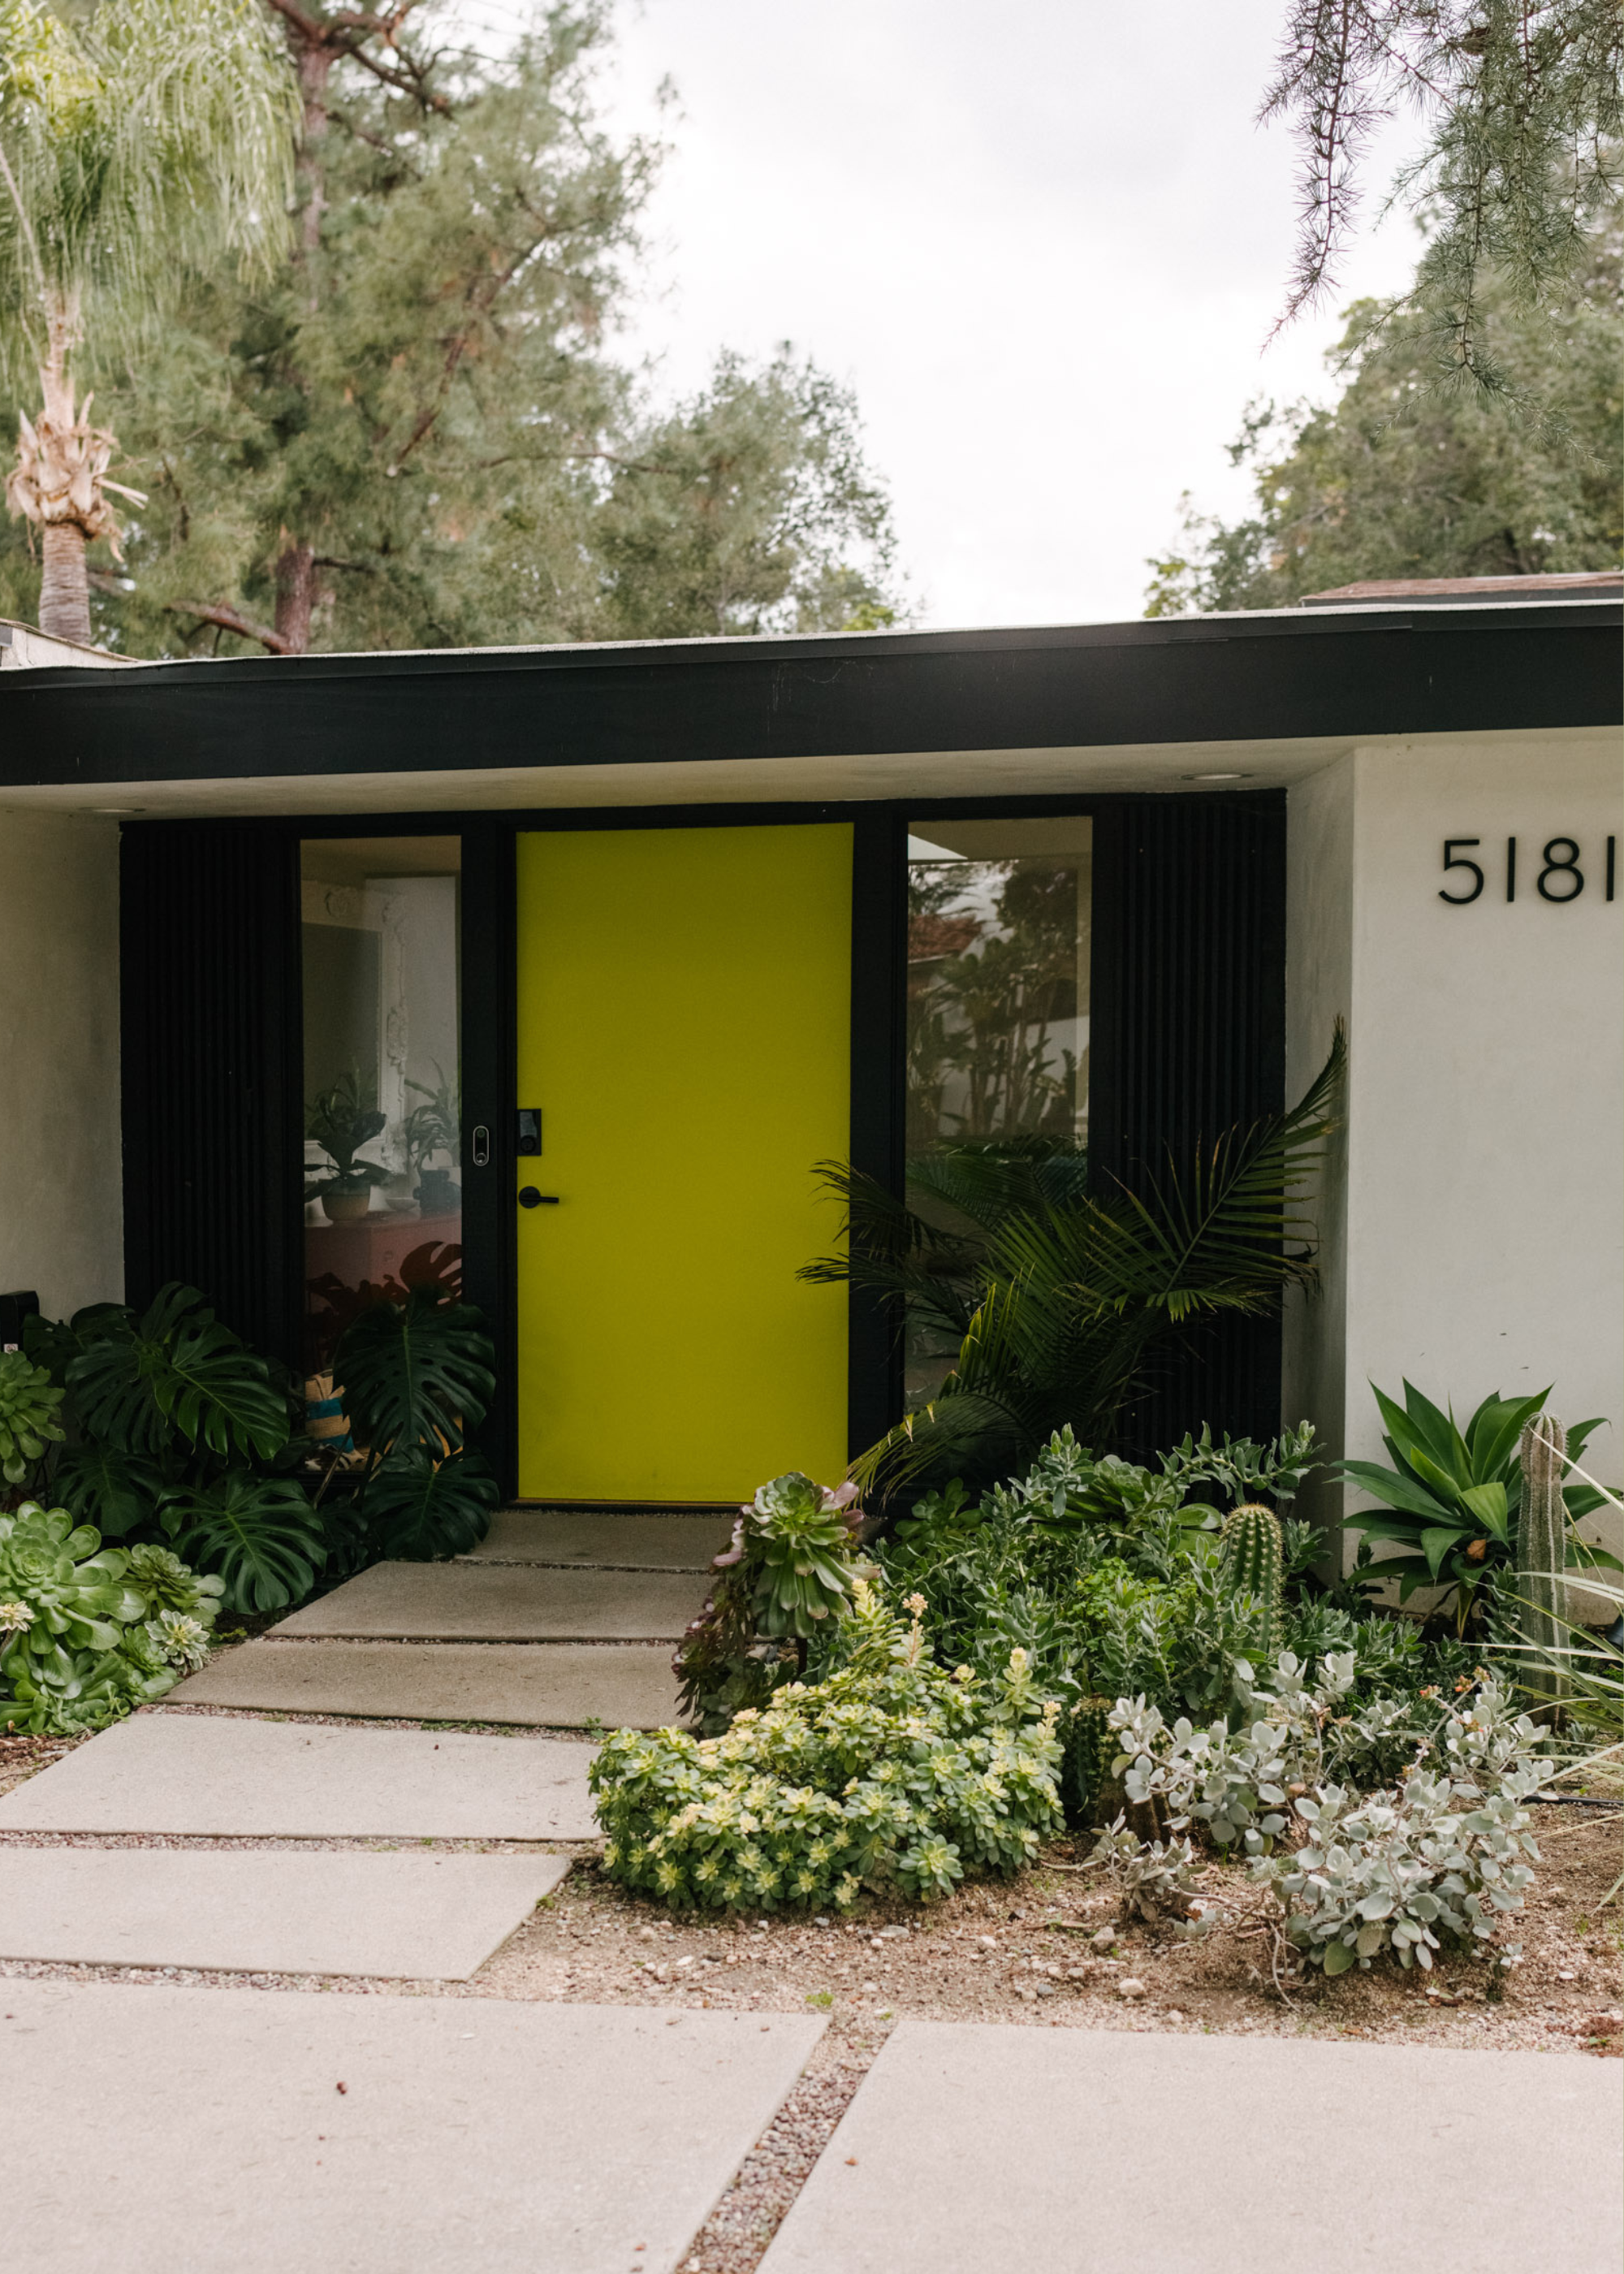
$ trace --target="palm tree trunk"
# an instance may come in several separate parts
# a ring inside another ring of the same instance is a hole
[[[92,640],[85,546],[92,539],[108,538],[116,558],[121,558],[118,523],[105,493],[110,489],[143,504],[144,495],[107,478],[107,467],[117,444],[110,433],[90,426],[88,395],[77,408],[68,367],[71,350],[81,336],[77,296],[42,288],[47,323],[47,354],[40,368],[42,408],[36,425],[20,412],[16,461],[4,486],[8,510],[40,528],[44,562],[38,621],[46,635],[89,645]]]
[[[41,530],[43,566],[39,607],[40,629],[49,636],[89,645],[93,644],[88,601],[85,531],[76,521],[48,522]]]

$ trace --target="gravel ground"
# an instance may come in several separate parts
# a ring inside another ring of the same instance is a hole
[[[1019,1882],[977,1883],[929,1909],[865,1899],[851,1920],[681,1921],[627,1895],[598,1875],[592,1848],[544,1843],[578,1857],[577,1869],[468,1984],[0,1962],[0,1977],[105,1979],[387,1995],[485,1997],[829,2014],[831,2025],[801,2080],[747,2159],[685,2263],[691,2274],[750,2274],[895,2021],[905,2014],[1054,2027],[1301,2037],[1506,2049],[1624,2054],[1620,1901],[1601,1908],[1621,1868],[1620,1814],[1538,1807],[1535,1827],[1545,1856],[1533,1898],[1511,1932],[1523,1943],[1524,1962],[1498,1985],[1483,1965],[1448,1962],[1429,1977],[1379,1968],[1328,1984],[1317,1975],[1274,1985],[1266,1947],[1222,1933],[1197,1945],[1123,1920],[1116,1895],[1063,1840]],[[0,1833],[0,1844],[122,1846],[444,1847],[449,1851],[515,1852],[519,1842],[267,1841]],[[68,1751],[61,1740],[0,1739],[0,1788]],[[1227,1875],[1214,1868],[1205,1891],[1222,1896]]]

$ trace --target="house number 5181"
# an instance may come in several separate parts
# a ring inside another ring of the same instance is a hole
[[[1555,836],[1545,843],[1532,882],[1536,892],[1547,902],[1561,906],[1577,900],[1587,887],[1580,843],[1571,836]],[[1469,857],[1471,849],[1482,847],[1484,840],[1475,836],[1446,840],[1443,843],[1443,868],[1451,883],[1439,890],[1439,899],[1460,907],[1480,899],[1485,888],[1485,871],[1481,861]],[[1518,885],[1518,839],[1513,835],[1504,840],[1504,898],[1508,903],[1516,900]],[[1616,838],[1611,834],[1605,840],[1604,897],[1609,903],[1615,899]]]

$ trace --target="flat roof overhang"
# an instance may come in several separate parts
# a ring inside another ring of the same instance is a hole
[[[184,815],[492,810],[530,808],[1073,794],[1201,787],[1278,787],[1362,743],[1596,733],[1621,721],[1619,603],[1563,600],[1523,606],[1322,608],[1094,626],[331,655],[19,671],[0,677],[0,805]]]

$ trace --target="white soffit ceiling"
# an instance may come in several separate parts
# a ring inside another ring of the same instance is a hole
[[[1522,730],[1415,736],[1312,738],[1255,743],[1203,743],[884,754],[613,764],[482,768],[138,782],[56,784],[0,788],[0,808],[152,817],[387,813],[883,800],[947,801],[976,797],[1267,788],[1286,786],[1322,769],[1356,747],[1417,749],[1522,744],[1533,752],[1553,744],[1613,740],[1591,728],[1560,728],[1537,734]]]

